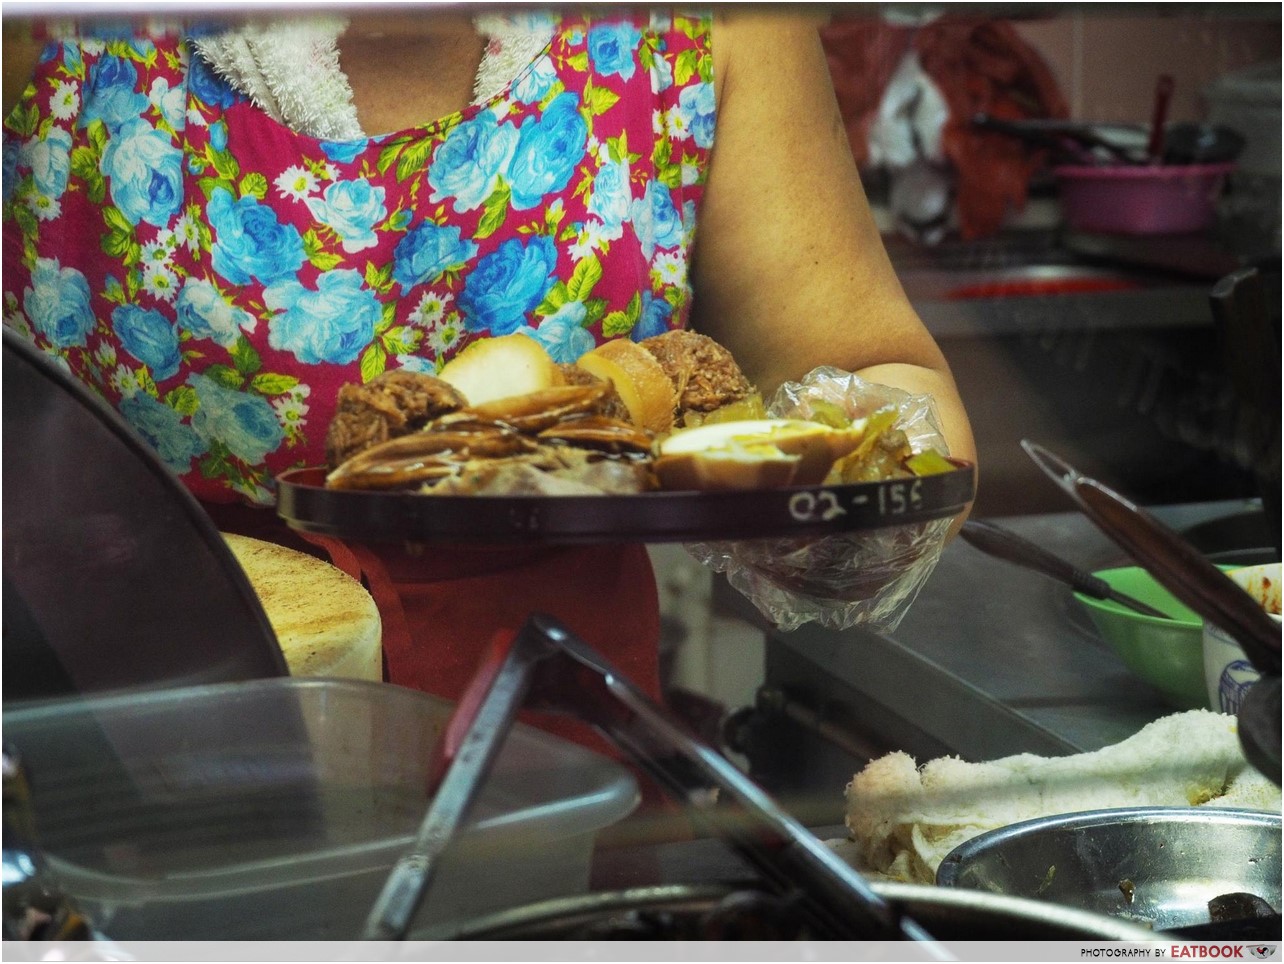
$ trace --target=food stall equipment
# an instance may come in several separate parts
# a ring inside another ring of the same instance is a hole
[[[970,838],[944,858],[936,875],[940,886],[974,888],[1017,896],[1027,896],[1149,923],[1155,930],[1193,940],[1264,940],[1280,938],[1280,815],[1234,808],[1133,807],[1085,811],[1026,820]],[[1208,922],[1189,923],[1206,913]]]
[[[362,913],[397,858],[399,839],[376,839],[402,792],[422,803],[433,727],[421,728],[438,711],[423,694],[349,681],[264,680],[147,694],[144,719],[129,715],[126,696],[85,700],[67,712],[48,706],[23,709],[6,721],[31,749],[37,782],[56,795],[60,763],[41,768],[45,761],[76,755],[72,736],[94,722],[123,738],[147,773],[144,793],[182,795],[182,775],[207,779],[187,787],[188,814],[154,813],[155,838],[172,842],[169,852],[136,853],[146,864],[160,860],[171,872],[114,881],[91,868],[51,861],[56,880],[90,900],[110,940],[136,940],[148,919],[153,937],[191,937],[197,927],[206,939],[356,938]],[[452,839],[433,875],[435,891],[412,936],[429,940],[483,938],[822,939],[826,908],[843,907],[842,891],[817,894],[803,884],[848,876],[821,842],[771,816],[772,802],[728,769],[741,794],[715,801],[708,777],[729,766],[716,755],[683,739],[679,729],[630,697],[628,684],[536,639],[529,656],[539,663],[533,696],[575,693],[558,704],[585,707],[655,761],[656,769],[696,794],[699,810],[767,863],[747,875],[718,861],[702,861],[705,882],[588,893],[564,885],[575,856],[547,847],[544,834],[584,836],[594,822],[630,805],[610,774],[622,768],[602,759],[583,769],[587,752],[517,726],[505,736],[490,709],[511,713],[528,662],[497,682],[498,698],[482,708],[483,728],[446,738],[466,776],[479,774],[478,745],[504,746],[484,788],[477,823]],[[1015,898],[875,883],[868,885],[880,902],[921,923],[940,940],[1023,939],[1156,940],[1128,923]],[[362,741],[349,730],[364,731],[381,716],[386,729],[414,729],[419,740],[404,753],[385,743],[368,766],[378,780],[368,788],[381,823],[371,831],[345,795],[364,779]],[[257,801],[269,827],[223,841],[239,855],[229,861],[208,844],[236,829],[235,811]],[[90,828],[69,807],[47,826],[67,844],[93,850]],[[146,725],[183,719],[206,736],[201,745],[174,753],[185,727]],[[324,791],[308,813],[287,810],[315,776]],[[128,823],[141,815],[111,794],[102,816]],[[581,791],[552,806],[538,803],[540,788],[575,786]],[[299,710],[308,732],[279,747],[291,710]],[[468,802],[444,784],[436,800],[455,811]],[[532,895],[560,879],[565,889],[549,900]],[[205,865],[188,871],[186,855],[200,855]],[[839,921],[844,935],[859,925],[860,919]],[[940,947],[927,944],[924,954],[945,956]],[[105,857],[129,862],[129,851]],[[132,933],[120,929],[132,917]]]
[[[1148,568],[1170,591],[1207,620],[1227,631],[1243,648],[1262,678],[1247,690],[1239,715],[1239,736],[1249,762],[1278,785],[1280,781],[1280,628],[1255,600],[1208,560],[1192,545],[1149,514],[1098,481],[1084,476],[1058,456],[1035,444],[1024,441],[1023,446],[1044,472],[1054,480],[1093,522]]]
[[[543,515],[534,517],[519,515],[515,516],[519,525],[528,524],[533,517],[536,520],[533,526],[527,525],[528,531],[540,532],[543,525]],[[279,666],[277,670],[279,673]]]
[[[1159,618],[1168,618],[1167,614],[1147,603],[1121,592],[1102,579],[1026,540],[996,525],[980,520],[967,520],[961,529],[960,536],[976,547],[992,555],[1042,572],[1067,584],[1077,591],[1096,599],[1113,601],[1138,613]]]
[[[454,940],[699,940],[788,940],[800,927],[795,905],[750,887],[715,883],[642,887],[538,903],[467,921],[440,935]],[[1077,909],[975,891],[878,881],[870,885],[876,895],[898,906],[944,941],[1120,941],[1141,945],[1157,943],[1161,939],[1141,926]]]
[[[266,616],[248,580],[211,521],[155,452],[117,413],[8,326],[3,330],[4,410],[4,701],[134,687],[170,686],[287,675],[286,666]]]
[[[598,727],[697,815],[705,818],[752,860],[767,880],[798,888],[806,897],[806,906],[819,920],[819,932],[835,938],[933,940],[926,930],[871,890],[864,878],[777,806],[723,757],[689,737],[678,724],[587,645],[551,618],[535,615],[513,638],[499,638],[461,701],[438,747],[440,771],[429,774],[437,789],[413,847],[398,862],[370,916],[365,933],[368,940],[404,939],[442,854],[465,819],[493,758],[521,706],[570,711]]]
[[[354,940],[396,857],[409,846],[429,800],[425,779],[429,760],[453,705],[419,691],[369,681],[288,677],[53,700],[5,709],[5,740],[20,755],[29,779],[29,826],[15,837],[6,807],[5,866],[22,869],[24,852],[99,931],[115,940]],[[588,886],[597,834],[629,815],[638,801],[637,781],[620,763],[525,725],[510,732],[468,826],[440,868],[439,887],[420,923],[440,922],[583,892]]]
[[[855,899],[859,904],[859,889],[844,891],[843,881],[849,872],[830,863],[834,859],[818,840],[801,830],[801,838],[795,839],[793,835],[800,832],[800,824],[785,818],[776,818],[775,822],[769,817],[766,825],[775,832],[774,842],[778,845],[783,841],[788,849],[799,847],[784,860],[786,882],[798,880],[800,875],[809,881],[813,880],[808,874],[819,874],[821,881],[829,881],[822,892],[830,903],[825,906],[832,908],[850,906],[849,902]],[[713,768],[704,772],[703,776],[707,778],[711,773],[716,777],[730,778],[730,786],[741,794],[739,803],[747,802],[751,810],[755,807],[761,807],[769,815],[772,805],[771,800],[753,787],[736,781],[736,774],[725,762],[711,754],[699,757],[706,767]],[[770,859],[764,862],[761,857],[761,840],[751,839],[747,842],[738,839],[737,844],[746,848],[752,854],[757,852],[758,862],[775,868],[774,873],[767,873],[767,879],[779,880],[780,864],[772,864]],[[878,909],[889,906],[890,897],[886,897],[875,890],[873,900],[861,906],[874,909],[873,918],[876,925],[886,911]],[[957,509],[951,502],[935,503],[930,510],[940,515],[949,514]],[[963,473],[964,489],[955,491],[965,499],[970,485],[970,473]],[[690,794],[690,785],[680,783],[685,771],[677,770],[678,777],[669,776],[681,787],[685,786]],[[642,748],[647,740],[638,738],[634,733],[635,745]],[[601,678],[601,686],[607,686],[611,678],[609,673]],[[517,519],[530,519],[529,514],[517,514]],[[669,731],[661,729],[661,734],[674,735]],[[706,798],[697,796],[698,801],[707,802]],[[634,706],[629,712],[638,712],[638,707]],[[887,491],[876,487],[873,492]],[[771,855],[778,860],[779,852]],[[896,500],[888,500],[886,504],[893,504]],[[955,478],[954,484],[958,485],[959,479]],[[884,925],[887,918],[882,918]],[[686,776],[691,777],[688,770]]]
[[[1051,757],[1096,750],[1123,740],[1173,709],[1156,690],[1139,681],[1100,636],[1069,588],[1037,572],[1009,564],[956,539],[946,548],[930,580],[897,628],[883,633],[861,628],[835,632],[812,624],[786,633],[771,627],[728,586],[714,583],[717,609],[762,631],[764,675],[751,705],[734,707],[723,728],[730,748],[748,759],[749,773],[809,826],[841,824],[841,802],[833,793],[869,761],[899,748],[921,760],[954,754],[970,760],[994,759],[1025,752]],[[1155,507],[1155,514],[1221,563],[1262,561],[1262,508],[1252,500],[1228,500]],[[1001,526],[1091,571],[1131,563],[1126,554],[1078,510],[995,517]]]

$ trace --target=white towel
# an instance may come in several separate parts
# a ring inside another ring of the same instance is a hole
[[[1128,739],[1097,751],[1055,758],[1024,754],[976,764],[954,757],[938,758],[919,767],[910,755],[899,751],[871,762],[848,784],[846,822],[852,838],[836,848],[861,870],[909,882],[932,883],[941,860],[956,847],[978,834],[1024,820],[1065,813],[1120,807],[1207,805],[1281,811],[1280,790],[1249,765],[1238,742],[1235,717],[1196,709],[1156,720]]]
[[[343,18],[319,17],[254,24],[192,40],[196,51],[216,73],[271,117],[302,134],[328,140],[356,139],[365,136],[358,121],[350,85],[340,66],[337,43],[348,22]],[[483,102],[498,93],[532,62],[553,36],[554,20],[538,14],[515,15],[490,14],[475,18],[474,27],[487,42],[474,85],[474,103]]]

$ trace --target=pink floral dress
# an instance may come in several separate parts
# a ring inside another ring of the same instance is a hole
[[[114,404],[225,529],[303,546],[272,512],[274,477],[290,467],[320,464],[338,388],[400,366],[433,371],[473,338],[523,331],[567,363],[606,338],[643,338],[686,323],[690,299],[687,266],[715,128],[708,17],[610,12],[550,21],[552,40],[500,94],[449,117],[385,136],[330,142],[295,133],[240,96],[178,37],[57,43],[47,49],[32,86],[4,124],[3,319]],[[534,611],[551,613],[606,653],[627,676],[658,697],[659,603],[645,546],[635,544],[523,550],[468,546],[423,553],[309,537],[370,588],[382,613],[386,678],[453,699],[471,678],[479,654],[498,633],[511,633]],[[593,736],[569,720],[543,726],[592,744]]]
[[[291,467],[320,464],[338,388],[399,366],[432,372],[472,339],[521,331],[542,343],[557,361],[570,362],[606,338],[649,336],[685,324],[690,300],[687,269],[715,120],[709,19],[611,11],[556,22],[552,41],[500,94],[451,116],[393,134],[350,141],[318,141],[277,123],[220,79],[182,38],[87,40],[50,45],[23,100],[4,124],[4,319],[109,400],[202,501],[272,504],[274,475]]]

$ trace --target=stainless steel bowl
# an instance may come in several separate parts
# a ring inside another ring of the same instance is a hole
[[[1252,916],[1252,910],[1234,910],[1249,904],[1264,912],[1262,903],[1226,900],[1226,895],[1245,894],[1261,899],[1278,915],[1281,895],[1281,815],[1242,809],[1164,807],[1100,810],[1025,821],[975,837],[956,848],[941,863],[936,877],[939,885],[1034,899],[1101,913],[1165,931],[1215,923],[1229,923],[1237,916]]]

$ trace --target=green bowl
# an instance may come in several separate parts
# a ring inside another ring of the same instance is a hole
[[[1121,567],[1093,573],[1119,591],[1172,615],[1173,619],[1145,616],[1110,600],[1099,600],[1075,592],[1074,597],[1084,608],[1101,636],[1135,675],[1158,690],[1166,702],[1179,709],[1209,708],[1202,658],[1203,620],[1140,567]]]

